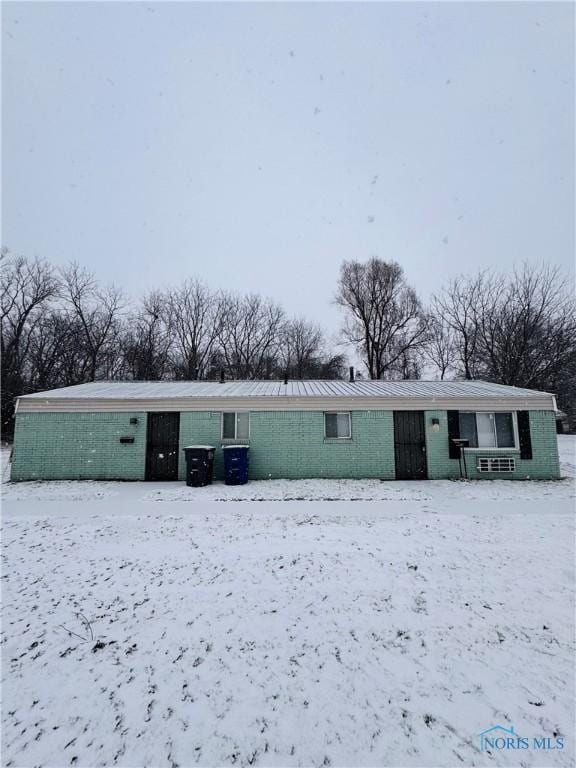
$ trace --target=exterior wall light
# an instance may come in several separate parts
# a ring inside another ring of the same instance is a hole
[[[432,418],[432,431],[437,432],[439,431],[440,427],[440,423],[438,418]]]

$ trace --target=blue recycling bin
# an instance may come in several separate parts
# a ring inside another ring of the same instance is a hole
[[[248,482],[249,460],[249,446],[245,445],[230,445],[223,447],[225,478],[225,484],[232,485],[246,484]]]

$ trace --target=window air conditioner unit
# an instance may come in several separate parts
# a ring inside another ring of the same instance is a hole
[[[515,469],[515,459],[508,457],[479,457],[477,460],[477,470],[480,473],[495,472],[513,472]]]

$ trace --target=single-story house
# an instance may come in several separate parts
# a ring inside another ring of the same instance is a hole
[[[369,478],[392,479],[484,478],[551,479],[560,477],[556,432],[556,406],[553,394],[477,381],[266,381],[96,382],[22,396],[17,401],[12,480],[64,479],[183,480],[185,476],[184,446],[196,444],[215,446],[215,479],[223,478],[223,446],[234,444],[250,445],[250,478]]]

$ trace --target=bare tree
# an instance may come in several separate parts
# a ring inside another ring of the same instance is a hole
[[[114,287],[103,289],[92,274],[74,263],[61,272],[61,278],[47,262],[16,257],[0,252],[1,279],[2,427],[5,436],[13,429],[13,399],[20,394],[102,378],[147,379],[213,377],[224,367],[229,377],[238,379],[275,378],[287,374],[291,378],[339,378],[345,376],[345,358],[330,353],[320,327],[303,319],[287,321],[280,305],[256,295],[217,294],[193,278],[172,292],[153,292],[143,298],[125,323],[123,294]],[[524,265],[509,276],[487,271],[454,279],[434,298],[427,318],[398,265],[373,259],[367,263],[347,262],[342,264],[337,301],[346,313],[344,338],[360,350],[371,378],[419,378],[423,365],[423,353],[437,368],[441,377],[483,378],[501,383],[547,390],[558,394],[558,402],[574,421],[573,403],[576,396],[576,313],[573,287],[557,268]]]
[[[384,371],[382,378],[388,380],[417,380],[421,378],[425,359],[424,349],[418,345],[418,347],[410,348],[403,351],[390,367]]]
[[[166,295],[159,291],[153,291],[143,297],[141,304],[131,317],[121,343],[127,377],[136,380],[160,380],[166,376],[168,370],[171,341],[171,336],[168,329],[169,318],[168,299]]]
[[[189,279],[179,288],[170,292],[168,299],[168,316],[167,325],[172,338],[171,355],[173,370],[176,377],[186,379],[204,378],[212,358],[217,340],[222,331],[223,323],[223,306],[222,299],[197,279]]]
[[[52,267],[41,259],[29,260],[23,257],[13,257],[3,253],[0,291],[1,323],[2,383],[2,432],[9,435],[13,430],[13,410],[15,397],[30,390],[30,383],[27,379],[26,366],[33,334],[42,317],[42,313],[56,297],[59,287],[58,280]]]
[[[568,279],[556,267],[524,265],[508,276],[487,270],[471,277],[460,277],[452,281],[434,300],[432,330],[427,352],[443,375],[449,370],[465,378],[481,378],[508,385],[552,391],[557,394],[561,407],[574,418],[573,400],[576,393],[576,305],[573,288]]]
[[[484,376],[509,385],[546,388],[551,380],[574,369],[576,358],[576,306],[570,286],[558,268],[548,266],[536,267],[524,264],[521,270],[516,271],[509,277],[491,275],[480,298],[477,314],[479,332],[481,364]]]
[[[302,379],[309,376],[308,370],[313,362],[320,357],[324,341],[321,329],[316,325],[301,318],[287,321],[284,331],[280,351],[280,366],[291,378]]]
[[[328,353],[316,361],[309,369],[308,378],[329,380],[334,379],[343,379],[346,377],[348,365],[346,358],[343,354],[338,354]]]
[[[444,380],[450,371],[454,369],[456,362],[456,343],[454,333],[452,329],[445,320],[442,314],[433,311],[429,318],[428,328],[429,327],[428,341],[424,351],[427,359],[438,371],[440,375],[440,379]]]
[[[113,350],[113,344],[119,340],[120,322],[125,303],[122,292],[114,286],[103,288],[99,285],[92,273],[73,262],[61,271],[63,284],[62,295],[68,307],[70,315],[77,320],[82,331],[81,337],[85,350],[85,367],[82,375],[84,381],[94,381],[100,375],[105,378],[112,366],[111,355],[117,356],[117,350]]]
[[[328,343],[320,326],[303,318],[290,320],[285,324],[278,356],[276,374],[279,378],[287,374],[290,379],[323,379],[344,378],[346,371],[346,361],[343,355],[335,354],[328,350]]]
[[[481,302],[481,296],[489,296],[489,288],[487,288],[488,272],[482,272],[474,277],[468,277],[462,276],[452,280],[438,295],[433,298],[433,316],[437,327],[440,322],[453,341],[451,351],[453,358],[450,367],[456,367],[456,374],[466,379],[477,379],[478,347],[478,308]]]
[[[27,373],[31,391],[41,391],[77,383],[82,380],[77,372],[82,367],[77,364],[73,369],[75,371],[70,374],[69,362],[71,357],[77,360],[80,347],[77,341],[78,336],[76,327],[60,309],[56,308],[44,314],[34,328],[31,336],[26,363],[23,368]]]
[[[84,339],[84,330],[80,321],[65,308],[59,308],[56,313],[53,332],[62,340],[58,370],[58,376],[52,380],[49,388],[63,386],[68,386],[85,382],[87,369],[86,350]]]
[[[285,317],[283,309],[277,304],[254,294],[244,297],[232,294],[224,294],[221,298],[221,322],[218,334],[218,356],[224,363],[229,376],[236,379],[270,378],[275,367],[285,328]]]
[[[345,340],[354,344],[362,356],[370,378],[379,379],[394,369],[404,355],[424,344],[427,336],[427,321],[415,292],[406,282],[402,268],[395,262],[386,262],[372,257],[366,264],[355,262],[344,262],[341,267],[336,303],[345,310],[345,323],[342,333]]]

